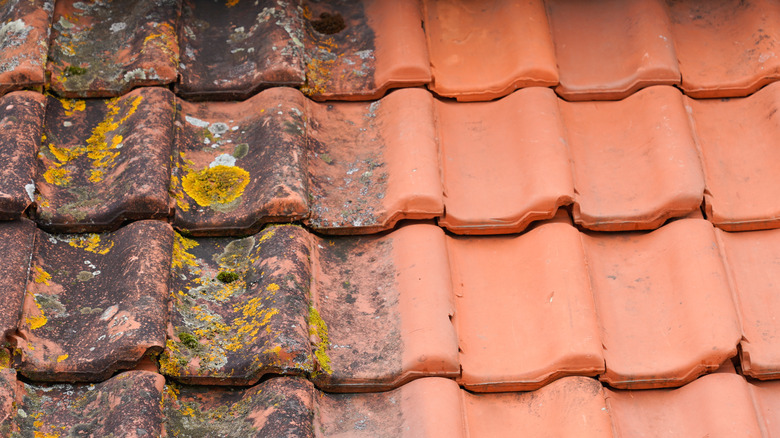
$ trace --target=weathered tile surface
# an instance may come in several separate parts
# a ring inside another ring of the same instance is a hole
[[[24,375],[32,379],[44,381],[102,381],[116,371],[132,367],[148,352],[160,352],[165,344],[166,301],[173,233],[169,225],[155,221],[138,221],[110,234],[50,235],[38,229],[18,333],[13,336],[15,366]]]
[[[36,231],[34,223],[23,219],[11,222],[0,222],[0,254],[2,254],[4,266],[3,272],[0,276],[0,288],[3,292],[3,298],[0,302],[0,332],[5,337],[11,335],[16,329],[18,323],[24,297],[30,263]]]
[[[179,58],[179,50],[176,32],[180,10],[180,0],[87,1],[62,0],[56,2],[53,18],[51,46],[49,51],[47,72],[51,89],[61,97],[112,97],[121,95],[138,86],[162,85],[173,83],[177,77]]]
[[[262,225],[269,222],[287,222],[301,219],[308,214],[305,139],[304,97],[296,90],[285,88],[267,90],[244,102],[226,103],[191,103],[177,99],[176,140],[176,166],[173,171],[171,186],[176,203],[176,216],[174,224],[177,228],[196,235],[244,235],[257,232]]]
[[[260,2],[238,1],[216,2],[185,0],[183,4],[181,27],[179,33],[181,56],[180,70],[181,78],[176,87],[178,95],[188,98],[221,99],[245,99],[261,88],[271,86],[301,86],[305,83],[304,60],[304,35],[302,13],[297,1],[278,2],[273,0],[264,0]]]
[[[30,87],[39,87],[45,84],[45,72],[50,30],[50,23],[54,6],[54,0],[8,0],[2,2],[0,14],[0,95],[12,90]]]
[[[44,96],[38,93],[25,91],[11,93],[0,98],[0,219],[18,219],[33,201],[35,190],[34,182],[35,170],[35,158],[42,133],[44,116]]]
[[[36,218],[39,224],[47,229],[68,232],[100,231],[116,229],[126,220],[164,218],[169,215],[169,183],[174,110],[172,92],[161,88],[143,88],[131,92],[121,97],[107,100],[72,100],[47,97],[46,119],[43,139],[40,145],[36,186],[39,193],[36,199]]]

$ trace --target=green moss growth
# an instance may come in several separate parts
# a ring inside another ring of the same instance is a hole
[[[236,273],[232,271],[222,271],[217,275],[217,279],[221,282],[227,284],[231,283],[239,279],[239,275]]]
[[[69,77],[72,76],[84,75],[87,71],[87,69],[77,66],[72,65],[65,68],[65,76]]]
[[[309,332],[310,336],[316,335],[320,340],[316,344],[316,349],[314,353],[321,369],[329,374],[333,373],[330,363],[330,359],[327,353],[327,350],[329,346],[328,328],[325,322],[321,317],[319,313],[314,307],[309,307]]]
[[[324,154],[320,154],[320,159],[327,164],[331,165],[333,161],[332,159],[328,153],[322,153]]]
[[[179,332],[178,336],[182,343],[184,345],[189,348],[194,350],[199,348],[200,344],[196,337],[186,332]]]

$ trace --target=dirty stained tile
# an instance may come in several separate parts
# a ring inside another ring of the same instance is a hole
[[[0,222],[0,250],[5,268],[0,276],[0,288],[3,292],[3,298],[0,302],[0,333],[4,338],[11,335],[15,331],[19,321],[19,316],[24,298],[34,241],[36,233],[35,224],[28,220],[23,219],[11,222]],[[0,354],[0,363],[4,362],[1,354]]]
[[[714,437],[759,437],[766,436],[761,429],[748,384],[743,377],[732,373],[715,373],[700,378],[680,388],[659,390],[619,390],[605,389],[607,404],[613,424],[614,438],[633,437],[655,437],[662,438],[703,436]]]
[[[586,2],[574,0],[553,0],[546,3],[560,77],[560,84],[555,88],[558,94],[568,100],[606,100],[621,99],[648,85],[680,84],[680,73],[671,30],[671,24],[664,0],[614,0],[595,2]]]
[[[41,94],[29,91],[11,92],[0,98],[0,219],[18,219],[27,208],[33,202],[35,194],[35,158],[43,129],[45,97]]]
[[[180,381],[200,384],[243,385],[256,383],[264,374],[306,374],[314,372],[313,355],[309,339],[309,292],[311,277],[311,260],[310,235],[298,226],[268,226],[258,234],[240,239],[224,238],[189,238],[175,234],[171,278],[170,315],[166,348],[159,361],[161,372]]]
[[[88,436],[142,438],[159,437],[162,432],[163,418],[161,403],[163,396],[164,378],[159,374],[143,371],[129,371],[95,384],[46,384],[17,382],[15,409],[13,419],[16,436],[42,438]]]
[[[458,381],[465,389],[482,392],[535,390],[565,375],[595,375],[604,372],[604,361],[597,317],[579,231],[568,223],[546,223],[519,236],[471,237],[454,237],[447,239],[456,303],[455,323],[459,336],[459,353],[462,373]]]
[[[179,46],[176,33],[180,11],[180,0],[150,0],[85,2],[72,0],[56,1],[52,24],[51,46],[49,50],[47,72],[50,89],[61,97],[75,98],[119,96],[136,87],[172,84],[177,79],[179,60]]]
[[[780,5],[771,0],[721,0],[703,3],[690,0],[673,1],[667,0],[672,26],[672,32],[682,75],[682,88],[687,95],[694,98],[733,97],[749,95],[763,86],[780,78],[780,59],[777,54],[776,42],[780,37]]]
[[[307,110],[308,122],[307,126],[310,214],[304,223],[317,231],[332,234],[347,234],[370,233],[392,228],[400,219],[426,219],[438,216],[443,212],[441,181],[439,174],[438,155],[434,129],[433,100],[428,92],[418,89],[402,89],[371,103],[309,103]]]
[[[741,367],[743,374],[754,378],[765,379],[774,379],[780,377],[780,350],[779,346],[780,326],[775,319],[780,309],[780,297],[776,292],[780,276],[777,266],[780,262],[780,229],[748,232],[717,232],[723,255],[734,285],[734,299],[740,315],[742,330],[742,338],[740,342]]]
[[[9,91],[26,88],[43,86],[45,81],[45,71],[50,31],[50,26],[54,4],[54,0],[34,0],[30,1],[4,1],[0,15],[0,95],[4,94]]]
[[[497,234],[523,231],[532,221],[552,218],[560,206],[571,204],[574,198],[574,189],[570,162],[557,98],[553,91],[547,88],[533,87],[520,90],[502,99],[491,102],[455,103],[437,100],[435,106],[437,117],[437,136],[440,142],[445,211],[438,224],[458,234]]]
[[[165,343],[166,302],[174,232],[167,223],[155,221],[137,221],[114,233],[96,234],[49,234],[40,230],[36,231],[36,239],[18,332],[12,336],[14,366],[26,377],[40,381],[103,381],[118,370],[132,368],[145,354],[161,352]]]
[[[215,2],[184,0],[179,34],[180,66],[180,79],[176,86],[177,94],[185,98],[214,99],[246,99],[259,89],[274,86],[301,86],[305,83],[304,60],[304,25],[301,8],[296,1],[264,0],[260,2],[240,1]]]
[[[780,161],[780,152],[776,146],[778,134],[778,107],[780,103],[780,84],[774,83],[746,98],[724,99],[686,99],[686,105],[691,114],[701,152],[707,191],[704,195],[707,218],[717,226],[728,231],[736,231],[774,228],[780,225],[780,205],[776,202],[780,195],[780,181],[772,163]]]
[[[533,86],[555,86],[558,82],[558,70],[556,64],[555,53],[544,5],[542,0],[519,2],[508,0],[485,2],[469,0],[424,0],[425,31],[429,48],[433,81],[429,86],[432,91],[441,96],[455,98],[462,101],[489,100],[507,95],[518,88]]]
[[[582,235],[601,332],[606,372],[599,377],[609,385],[618,388],[636,389],[679,386],[691,381],[701,374],[714,370],[727,359],[736,355],[741,335],[737,314],[733,303],[727,274],[719,252],[714,229],[709,222],[699,219],[681,219],[649,233],[595,233]]]
[[[306,45],[306,82],[301,89],[308,96],[316,100],[364,100],[380,98],[389,88],[412,87],[428,83],[431,76],[419,6],[415,0],[404,0],[389,2],[378,0],[363,0],[358,2],[346,0],[307,1],[303,2],[303,17],[305,21]]]
[[[315,410],[322,396],[315,397],[315,389],[311,383],[301,378],[280,377],[270,379],[250,388],[222,388],[169,384],[165,386],[162,402],[165,417],[164,436],[173,437],[243,437],[250,438],[314,437],[313,419]]]
[[[270,222],[287,222],[299,220],[308,214],[308,205],[306,181],[305,99],[299,91],[287,87],[266,90],[244,102],[215,102],[191,103],[177,98],[175,164],[171,179],[171,189],[175,204],[175,225],[178,230],[195,235],[244,235],[256,233],[263,224]]]
[[[11,436],[12,431],[14,431],[14,426],[13,419],[16,414],[15,410],[17,387],[16,371],[12,368],[2,368],[0,371],[0,432],[5,436]]]
[[[164,218],[169,216],[169,197],[171,150],[173,143],[174,96],[169,90],[158,88],[141,88],[118,98],[85,100],[65,99],[47,96],[45,126],[38,153],[36,208],[35,217],[39,225],[49,230],[64,232],[105,231],[118,228],[124,221]]]
[[[657,86],[643,89],[624,100],[612,102],[560,102],[574,173],[574,186],[577,194],[573,208],[574,222],[588,229],[604,231],[621,231],[656,228],[669,218],[684,216],[701,206],[704,189],[704,179],[693,135],[681,94],[675,87]]]

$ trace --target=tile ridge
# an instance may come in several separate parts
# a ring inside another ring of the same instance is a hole
[[[739,297],[739,288],[736,281],[732,266],[729,260],[722,234],[722,233],[726,232],[712,225],[721,262],[723,266],[727,279],[735,312],[737,317],[737,321],[739,325],[741,334],[740,342],[738,343],[739,351],[742,352],[741,343],[744,342],[749,342],[749,340],[745,338],[743,329],[744,325],[744,320],[741,301]]]

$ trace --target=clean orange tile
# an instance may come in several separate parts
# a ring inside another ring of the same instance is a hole
[[[401,89],[373,103],[342,103],[332,104],[307,102],[305,112],[309,118],[308,139],[309,196],[311,212],[305,223],[317,231],[336,234],[370,233],[392,228],[397,221],[403,219],[426,219],[440,216],[443,210],[442,192],[438,161],[438,148],[435,137],[433,117],[433,99],[427,91],[419,89]]]
[[[780,38],[780,4],[772,0],[721,0],[705,2],[693,0],[668,1],[675,47],[682,75],[682,88],[688,96],[699,98],[745,96],[780,77],[780,58],[777,53],[776,43]]]
[[[712,100],[685,99],[691,113],[702,157],[706,182],[705,203],[707,218],[720,228],[731,231],[771,228],[780,226],[780,179],[775,165],[780,159],[780,151],[777,147],[777,139],[780,132],[780,120],[777,111],[780,104],[780,84],[771,84],[747,98]]]
[[[681,81],[671,33],[671,25],[663,0],[613,0],[605,1],[551,0],[546,3],[560,77],[560,84],[555,91],[567,100],[606,100],[621,99],[648,85],[677,84]]]
[[[516,436],[522,430],[522,436],[548,436],[594,438],[605,438],[612,437],[609,412],[606,407],[603,388],[596,380],[583,377],[566,377],[535,391],[522,393],[476,394],[462,391],[466,436],[477,438],[486,438]]]
[[[698,208],[702,202],[704,183],[701,166],[681,93],[673,87],[659,86],[643,89],[622,101],[610,102],[561,102],[561,111],[566,129],[574,173],[574,186],[577,193],[573,210],[575,222],[589,229],[611,231],[657,228],[670,217],[683,216]]]
[[[475,0],[424,0],[425,31],[428,43],[433,81],[430,85],[431,90],[442,96],[453,97],[463,101],[488,100],[506,95],[518,88],[532,86],[553,86],[559,82],[554,49],[542,0],[525,1],[509,0],[486,2]]]
[[[709,437],[713,438],[750,437],[760,437],[764,436],[758,423],[749,388],[743,377],[736,374],[718,373],[702,377],[680,388],[669,390],[620,391],[605,389],[606,400],[613,423],[614,438]]]
[[[715,369],[728,358],[736,355],[741,333],[725,269],[718,249],[714,229],[708,221],[697,219],[681,219],[650,233],[614,233],[584,234],[583,239],[597,311],[599,317],[606,369],[601,379],[613,387],[626,388],[648,388],[678,386],[695,379],[698,375]]]
[[[451,231],[461,234],[491,234],[523,231],[531,221],[551,218],[559,206],[570,204],[574,196],[573,180],[557,98],[551,89],[534,87],[520,90],[497,101],[485,103],[454,103],[438,100],[436,104],[438,136],[441,146],[441,165],[443,176],[445,211],[438,223]]]
[[[458,382],[467,389],[475,391],[516,391],[537,389],[562,376],[569,375],[597,375],[605,370],[598,324],[580,234],[573,226],[565,223],[548,223],[519,236],[479,237],[455,237],[448,239],[456,307],[455,322],[458,333],[462,374]]]
[[[752,394],[755,407],[759,420],[764,432],[763,436],[770,437],[776,437],[780,436],[780,381],[769,381],[765,382],[752,382],[748,385]]]
[[[758,379],[772,379],[780,377],[780,325],[776,318],[780,311],[780,297],[777,292],[777,286],[780,282],[780,270],[776,269],[780,262],[780,229],[759,231],[731,233],[718,230],[718,236],[724,255],[725,261],[733,280],[734,294],[741,321],[742,335],[740,346],[741,367],[744,374]]]

